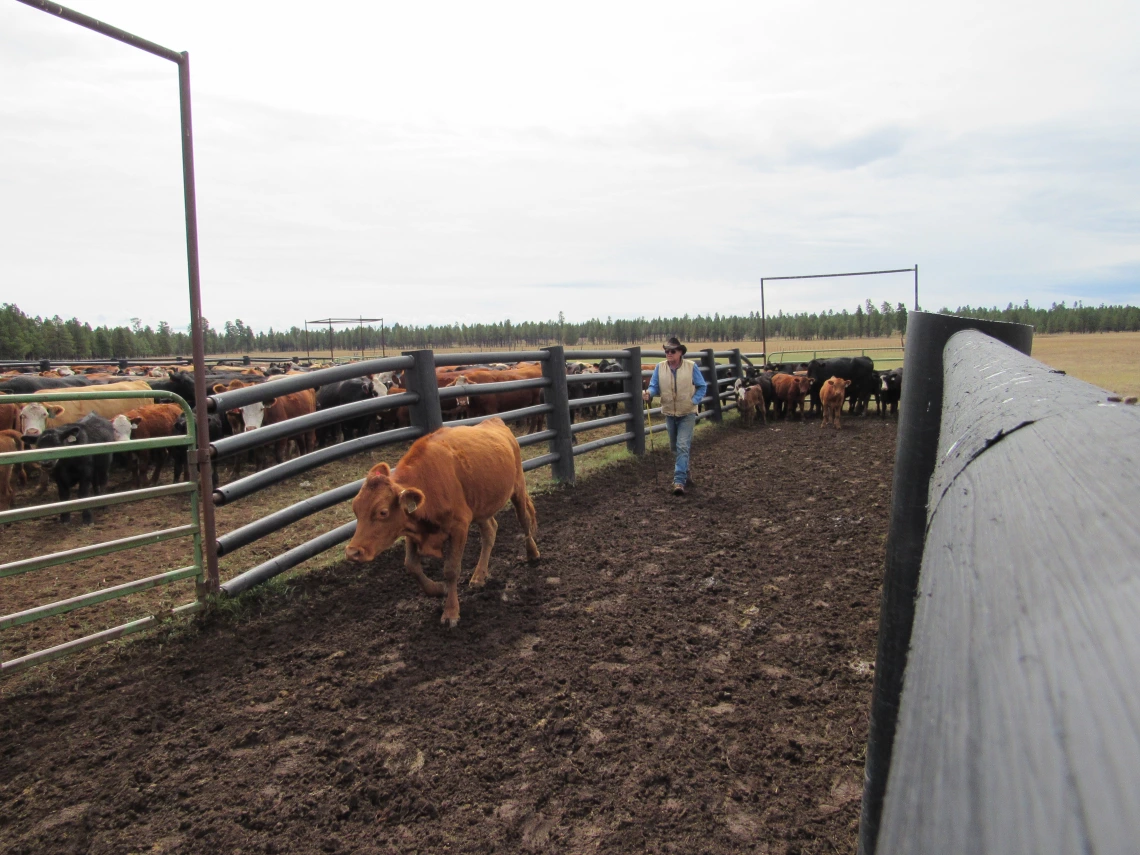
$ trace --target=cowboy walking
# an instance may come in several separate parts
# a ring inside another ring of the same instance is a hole
[[[707,383],[697,364],[683,359],[688,350],[674,335],[663,345],[666,360],[656,365],[647,390],[642,394],[646,404],[655,396],[661,397],[661,409],[666,421],[666,429],[675,459],[675,471],[671,493],[677,496],[683,496],[687,487],[691,485],[689,474],[689,461],[692,438],[698,406],[706,395]]]

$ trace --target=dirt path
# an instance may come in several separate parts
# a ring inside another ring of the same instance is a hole
[[[699,434],[694,455],[695,490],[682,500],[666,495],[668,463],[633,462],[537,500],[543,561],[528,567],[514,514],[504,511],[489,586],[476,593],[461,587],[462,621],[450,632],[439,627],[440,603],[420,596],[393,549],[367,569],[343,563],[299,577],[288,595],[264,600],[243,616],[215,613],[183,629],[80,655],[30,681],[1,685],[0,849],[7,853],[300,852],[855,852],[896,423],[873,416],[822,432],[817,421],[745,431],[733,424]],[[477,538],[472,537],[465,568],[473,567]]]

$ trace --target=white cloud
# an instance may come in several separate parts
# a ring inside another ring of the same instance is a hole
[[[937,11],[905,3],[580,3],[571,8],[519,3],[352,4],[300,14],[215,2],[186,5],[90,0],[71,7],[191,56],[203,310],[215,322],[238,317],[259,328],[299,325],[308,318],[363,315],[410,323],[571,318],[757,310],[759,277],[920,266],[921,299],[927,307],[1068,299],[1140,303],[1140,251],[1133,239],[1140,214],[1134,93],[1140,89],[1140,60],[1133,47],[1140,6],[1108,0],[1088,4],[968,2]],[[0,7],[0,276],[6,296],[27,312],[122,324],[132,315],[184,327],[188,306],[175,66],[17,3]],[[768,295],[768,311],[851,307],[865,299],[910,302],[911,282],[897,276],[786,283]]]

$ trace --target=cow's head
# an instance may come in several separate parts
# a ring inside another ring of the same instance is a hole
[[[472,384],[468,377],[461,375],[446,385],[451,386],[465,387]],[[466,395],[455,398],[457,407],[464,412],[469,408],[470,402],[470,397]]]
[[[57,418],[64,414],[65,408],[58,404],[45,404],[38,402],[33,402],[25,405],[20,409],[18,416],[18,426],[21,433],[25,436],[30,437],[42,435],[47,429],[46,421],[50,418]]]
[[[133,424],[131,420],[125,414],[118,414],[112,419],[111,423],[114,436],[114,442],[131,440],[131,433],[133,428],[137,422]]]
[[[247,432],[258,429],[263,425],[265,413],[276,402],[276,398],[272,398],[264,402],[255,402],[244,406],[240,408],[241,417],[244,425],[244,431]]]
[[[370,470],[364,484],[353,501],[352,508],[357,520],[356,532],[346,548],[346,559],[362,564],[372,560],[380,553],[388,549],[409,530],[413,515],[422,510],[425,498],[423,492],[415,488],[404,488],[391,477],[391,471],[387,463],[380,462]]]

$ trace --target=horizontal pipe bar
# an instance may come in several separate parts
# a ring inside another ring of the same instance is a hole
[[[525,447],[554,439],[557,435],[557,431],[551,430],[545,430],[530,434],[516,438],[520,448]]]
[[[543,455],[523,461],[522,467],[524,472],[528,472],[556,462],[560,459],[560,454],[555,452]]]
[[[602,382],[608,380],[623,380],[632,377],[631,373],[627,371],[602,372],[567,375],[566,379],[568,384],[586,383],[593,382]]]
[[[194,534],[197,530],[197,524],[191,524],[111,541],[0,565],[0,578],[7,577],[83,559],[153,544]]]
[[[566,361],[571,362],[606,359],[615,360],[629,358],[629,353],[625,350],[566,350],[564,353]]]
[[[633,432],[629,432],[602,438],[575,446],[573,450],[574,455],[576,456],[611,445],[621,444],[626,442],[633,437]]]
[[[442,367],[473,364],[481,364],[515,362],[545,362],[549,356],[547,352],[539,350],[515,352],[507,351],[479,353],[462,353],[434,354],[434,364],[438,367]]]
[[[19,2],[58,17],[169,61],[179,64],[183,59],[180,53],[93,18],[57,4],[40,0],[19,0]]]
[[[350,539],[356,530],[357,522],[353,521],[323,534],[243,573],[220,586],[221,591],[230,597],[235,597],[250,588],[282,573],[337,544]]]
[[[364,478],[306,499],[254,521],[218,538],[217,543],[217,553],[219,557],[229,554],[293,523],[308,516],[354,498],[365,482]]]
[[[0,526],[53,515],[60,513],[68,513],[91,509],[132,503],[146,500],[190,493],[195,492],[196,484],[192,482],[181,483],[102,495],[89,498],[33,506],[15,510],[0,512]]]
[[[288,419],[274,424],[221,439],[212,444],[215,458],[230,457],[259,447],[313,430],[339,423],[349,417],[357,417],[413,404],[419,401],[419,395],[415,393],[403,393],[390,396],[384,396]],[[335,410],[341,410],[342,414],[330,416]],[[349,415],[343,412],[350,410]]]
[[[62,644],[6,662],[0,663],[0,674],[14,673],[32,666],[61,657],[103,642],[114,640],[157,625],[165,615],[153,615]],[[174,617],[199,611],[204,607],[202,602],[193,602],[169,610],[169,616]]]
[[[627,401],[631,398],[628,393],[623,392],[607,395],[569,400],[569,407],[571,410],[591,406],[612,403],[619,403]]]
[[[797,276],[762,277],[760,282],[801,279],[830,278],[856,276],[887,274],[892,273],[915,272],[917,268],[902,268],[904,269],[883,270],[830,274],[803,275]]]
[[[531,416],[551,413],[554,409],[552,404],[540,404],[508,411],[463,419],[459,419],[448,423],[449,426],[468,426],[475,425],[492,418],[499,418],[506,422],[517,421]]]
[[[630,413],[626,413],[585,422],[576,423],[571,426],[571,431],[575,434],[611,425],[632,421],[634,415]]]
[[[229,503],[294,476],[330,462],[385,445],[417,439],[424,432],[418,427],[404,427],[382,432],[324,448],[270,467],[217,488],[213,494],[214,503],[218,506]]]
[[[202,570],[194,566],[189,566],[157,575],[48,604],[5,616],[0,617],[0,630],[7,629],[32,622],[36,620],[69,612],[77,609],[115,599],[191,577],[202,577]]]
[[[362,376],[408,368],[413,364],[411,357],[401,356],[368,360],[299,374],[278,376],[273,379],[250,386],[209,396],[207,402],[208,412],[217,412],[236,408],[283,395]]]
[[[490,382],[492,383],[473,383],[441,387],[438,391],[441,400],[494,393],[518,391],[533,388],[544,388],[550,386],[550,381],[543,377],[520,380]]]

